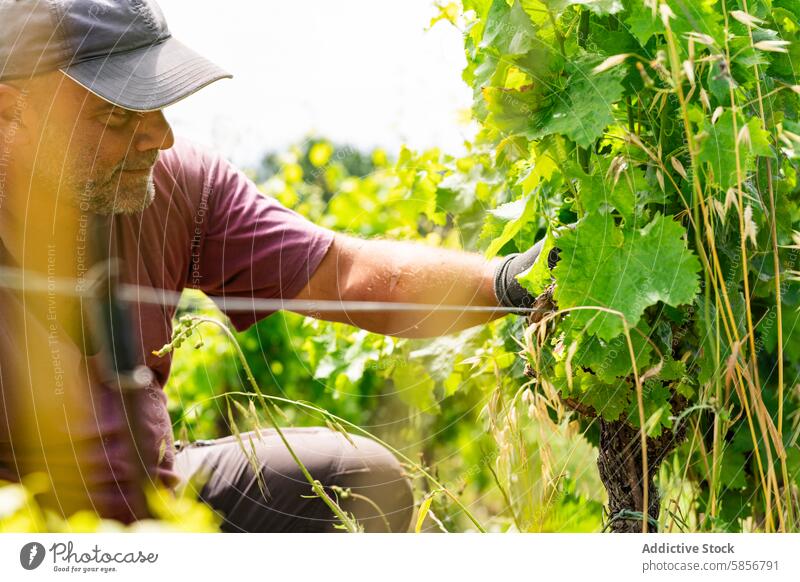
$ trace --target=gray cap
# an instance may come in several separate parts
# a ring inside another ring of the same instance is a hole
[[[0,81],[22,79],[53,70],[59,70],[96,95],[120,107],[136,111],[154,111],[175,103],[211,83],[231,75],[172,37],[162,12],[153,0],[0,0]]]

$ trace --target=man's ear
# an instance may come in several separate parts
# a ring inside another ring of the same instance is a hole
[[[31,140],[30,132],[33,114],[30,110],[30,101],[27,90],[7,83],[0,83],[0,135],[6,143],[28,144]]]

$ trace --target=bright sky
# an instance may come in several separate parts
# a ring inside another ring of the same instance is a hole
[[[459,114],[471,106],[470,90],[459,77],[465,63],[461,33],[445,21],[425,31],[435,11],[432,0],[308,0],[293,2],[270,0],[159,0],[174,36],[229,70],[235,79],[221,81],[165,111],[177,133],[213,147],[243,165],[255,163],[266,150],[280,149],[312,133],[365,148],[380,146],[394,153],[403,142],[414,148],[437,146],[448,152],[459,153],[470,129],[459,123]]]

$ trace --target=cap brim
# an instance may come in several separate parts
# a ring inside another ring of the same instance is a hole
[[[140,112],[155,111],[175,103],[214,82],[232,75],[192,50],[176,39],[170,37],[159,44],[123,53],[115,54],[74,64],[62,69],[65,74],[94,94],[120,107]]]

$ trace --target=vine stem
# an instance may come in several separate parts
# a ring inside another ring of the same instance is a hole
[[[554,30],[554,34],[556,38],[563,57],[566,57],[566,53],[564,36],[559,28],[555,17],[552,11],[548,7],[547,13],[551,23]]]
[[[647,454],[647,448],[644,411],[643,394],[643,389],[636,362],[636,358],[630,334],[629,326],[625,317],[620,313],[622,319],[624,331],[631,359],[635,382],[637,397],[637,402],[640,419],[640,435],[643,479],[642,494],[642,533],[648,533],[649,505],[649,478]]]
[[[548,321],[564,313],[586,310],[603,312],[618,316],[621,319],[633,370],[640,426],[640,444],[642,459],[642,494],[642,507],[644,516],[642,520],[642,533],[648,533],[649,501],[649,477],[647,455],[647,446],[646,423],[643,399],[643,388],[636,360],[635,353],[630,333],[630,328],[626,318],[622,312],[601,306],[578,306],[569,308],[560,309],[543,317],[539,322],[529,327],[545,325]]]

